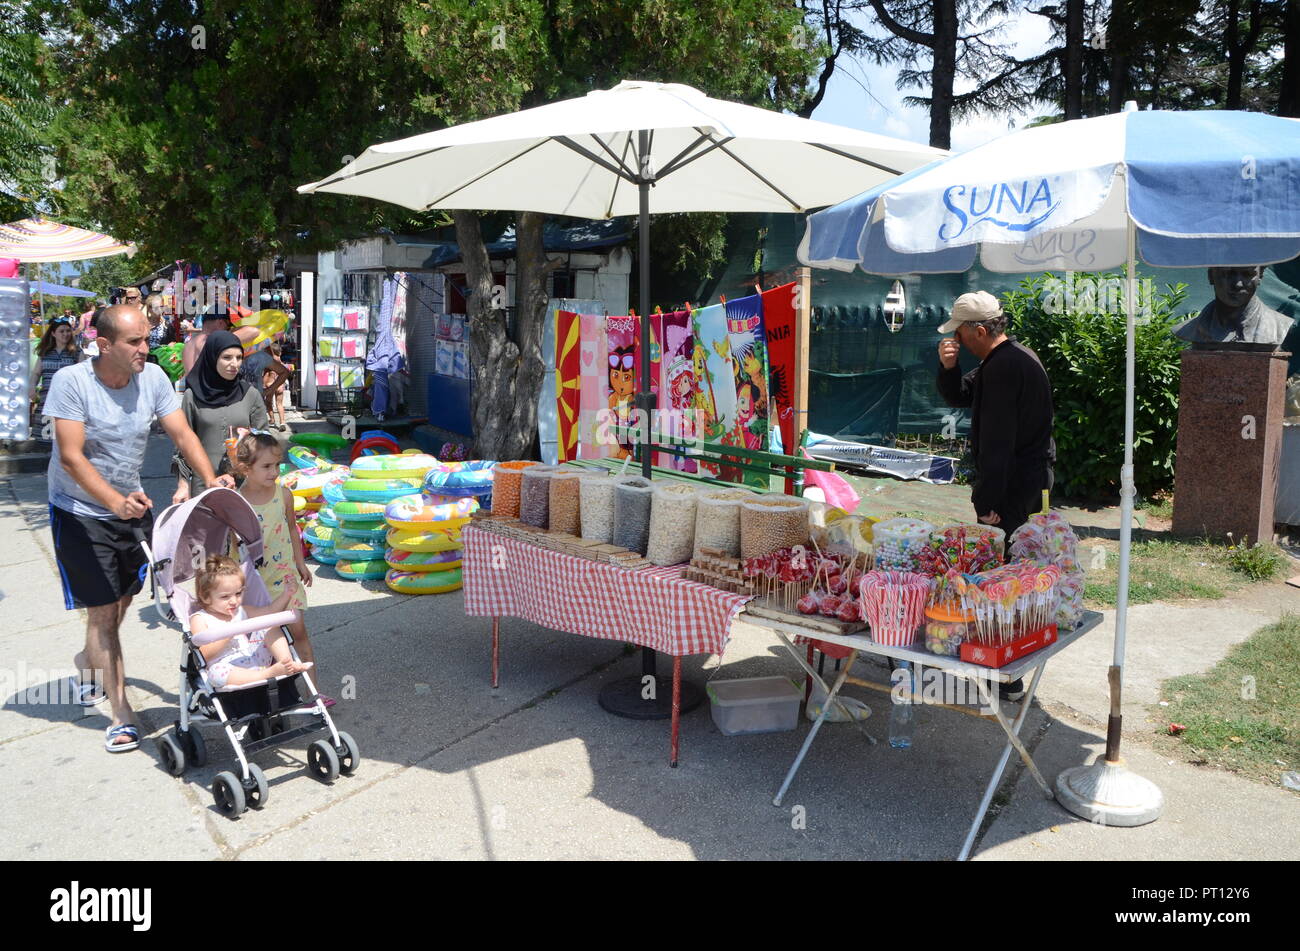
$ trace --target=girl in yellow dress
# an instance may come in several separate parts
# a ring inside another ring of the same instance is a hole
[[[313,576],[305,564],[294,517],[291,492],[276,482],[284,455],[280,443],[269,433],[254,430],[240,439],[235,452],[236,467],[244,479],[239,491],[257,515],[262,527],[264,550],[263,561],[259,573],[272,598],[278,597],[296,573],[303,586],[311,587]],[[306,600],[304,587],[298,586],[289,600],[289,608],[299,610],[299,619],[289,626],[298,654],[304,662],[315,662],[314,653],[305,625]],[[315,682],[319,690],[322,683],[317,665]],[[334,699],[323,697],[327,707],[334,704]]]

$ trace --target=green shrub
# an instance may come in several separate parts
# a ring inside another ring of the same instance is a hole
[[[1280,550],[1274,545],[1257,542],[1252,546],[1248,544],[1248,538],[1238,543],[1230,543],[1228,547],[1228,563],[1233,570],[1245,575],[1252,581],[1270,580],[1285,566],[1285,560]]]
[[[1117,495],[1124,448],[1125,324],[1121,275],[1066,274],[1063,278],[1047,274],[1024,280],[1018,289],[1003,296],[1004,307],[1009,316],[1009,331],[1038,354],[1051,380],[1055,413],[1054,435],[1057,447],[1056,486],[1061,495],[1101,499]],[[1167,285],[1165,291],[1139,292],[1139,314],[1135,340],[1135,373],[1134,477],[1138,494],[1146,498],[1172,488],[1177,431],[1180,353],[1186,344],[1172,335],[1172,327],[1189,315],[1181,311],[1186,285]]]

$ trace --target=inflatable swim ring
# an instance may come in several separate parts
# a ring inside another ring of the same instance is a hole
[[[314,546],[332,547],[335,542],[336,534],[338,530],[327,526],[313,525],[303,532],[303,540],[309,545]]]
[[[385,558],[390,567],[404,571],[413,572],[446,570],[461,567],[462,561],[462,553],[460,549],[451,549],[439,552],[416,552],[387,549]]]
[[[453,462],[441,463],[425,476],[423,490],[427,493],[461,497],[468,496],[480,496],[490,494],[493,487],[495,461],[487,460],[473,460],[464,462]]]
[[[232,329],[242,345],[246,355],[257,352],[270,346],[272,341],[283,336],[289,324],[290,317],[284,310],[268,309],[258,311],[247,316],[231,314],[232,323],[238,325]]]
[[[320,524],[330,527],[337,527],[341,524],[333,511],[333,507],[328,504],[323,504],[317,513]]]
[[[357,525],[351,522],[345,522],[338,528],[333,530],[336,545],[340,540],[353,540],[377,543],[381,543],[386,540],[387,528],[383,523],[376,526],[362,525]]]
[[[310,557],[322,564],[333,565],[339,561],[337,555],[333,552],[332,548],[314,548],[310,553]]]
[[[324,485],[336,476],[338,470],[300,469],[278,479],[278,483],[289,489],[293,495],[308,498],[317,497],[321,495]]]
[[[292,466],[297,469],[315,469],[319,471],[324,471],[339,468],[336,464],[307,447],[291,445],[287,450],[286,455]]]
[[[332,505],[334,515],[338,520],[356,525],[363,524],[376,525],[383,522],[385,506],[379,503],[363,502],[341,501]]]
[[[343,483],[342,490],[346,500],[360,502],[372,502],[385,504],[399,498],[410,495],[419,490],[419,481],[403,479],[381,479],[359,478],[354,476]]]
[[[293,498],[293,509],[294,513],[298,513],[304,511],[307,503],[305,498],[295,495]]]
[[[345,448],[349,445],[349,440],[340,435],[332,433],[296,433],[290,439],[290,443],[295,446],[307,447],[318,452],[330,452]]]
[[[442,526],[451,526],[455,523],[439,523],[439,530],[409,530],[391,529],[387,536],[387,546],[397,551],[426,552],[440,552],[461,549],[460,525],[443,531]]]
[[[367,456],[354,459],[351,469],[352,476],[357,479],[376,479],[380,480],[409,479],[421,480],[432,469],[440,464],[435,457],[421,453],[394,454]]]
[[[391,569],[385,575],[385,584],[395,592],[419,595],[441,593],[457,590],[462,587],[462,575],[460,569],[428,572],[414,572]]]
[[[388,454],[400,454],[400,448],[395,440],[385,434],[381,435],[364,435],[354,443],[350,455],[350,461],[354,461],[361,456],[375,455],[381,452]]]
[[[408,495],[392,500],[385,508],[385,521],[394,528],[405,529],[427,526],[431,523],[441,523],[458,520],[461,524],[480,507],[476,499],[464,498],[443,502],[439,498],[422,495]]]
[[[360,561],[341,561],[334,565],[334,569],[340,576],[349,580],[374,580],[383,578],[388,570],[386,563],[382,560]]]
[[[349,561],[367,561],[382,560],[386,548],[384,542],[372,542],[353,539],[336,537],[333,552],[340,560]]]

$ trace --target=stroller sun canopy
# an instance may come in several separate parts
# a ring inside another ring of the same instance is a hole
[[[155,561],[167,561],[156,573],[156,579],[169,599],[173,595],[176,585],[192,579],[207,557],[214,554],[225,554],[228,550],[230,532],[234,532],[246,548],[248,556],[254,564],[262,557],[263,547],[261,526],[255,512],[238,492],[224,487],[214,487],[183,503],[169,507],[160,516],[153,530],[153,552]]]

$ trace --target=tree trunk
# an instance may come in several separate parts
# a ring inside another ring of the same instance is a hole
[[[1064,60],[1064,119],[1069,120],[1083,118],[1083,46],[1085,41],[1084,32],[1084,12],[1085,0],[1067,0]]]
[[[511,436],[514,453],[510,458],[525,458],[538,439],[538,403],[546,368],[542,347],[549,296],[547,292],[547,275],[555,267],[548,263],[543,243],[543,215],[533,212],[521,212],[517,217],[516,288],[515,336],[520,357],[515,392],[516,397]],[[508,458],[500,455],[486,458]]]
[[[958,31],[958,20],[955,0],[935,0],[934,7],[933,58],[929,145],[936,148],[950,149],[952,110]]]
[[[1132,32],[1132,20],[1128,6],[1129,0],[1114,0],[1106,33],[1106,46],[1111,58],[1109,82],[1109,112],[1113,114],[1122,110],[1129,93],[1129,61],[1128,52],[1133,47]]]
[[[1288,0],[1285,10],[1284,31],[1284,56],[1278,110],[1278,115],[1286,117],[1300,117],[1300,0]]]
[[[1241,40],[1240,11],[1238,0],[1228,0],[1225,43],[1228,65],[1228,72],[1225,105],[1226,109],[1235,110],[1240,108],[1242,80],[1246,54],[1246,50]]]

